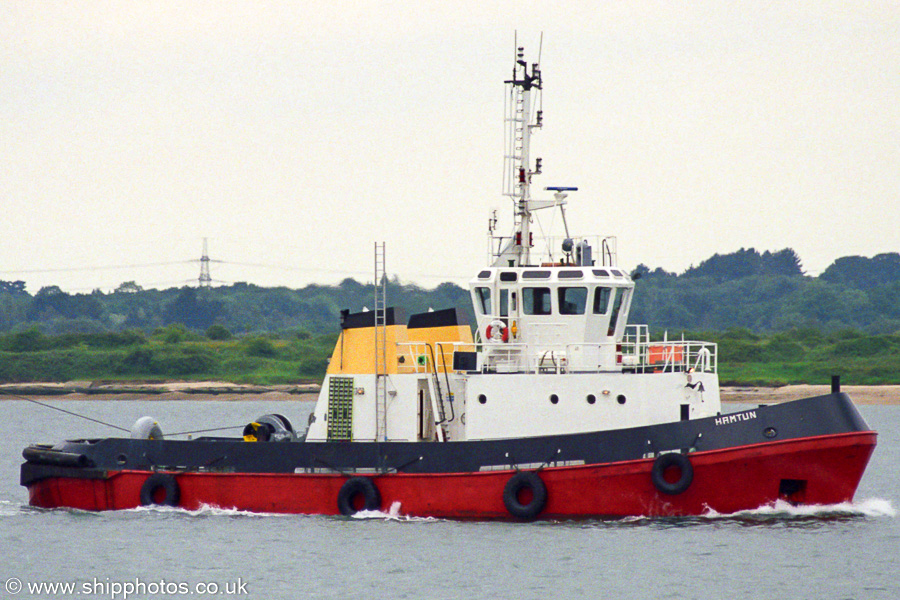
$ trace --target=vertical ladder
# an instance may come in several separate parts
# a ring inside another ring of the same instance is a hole
[[[519,198],[522,185],[518,177],[519,170],[523,166],[523,155],[526,121],[524,91],[519,87],[514,86],[510,91],[510,97],[508,101],[508,113],[505,118],[507,133],[505,160],[504,187],[503,194],[515,200]]]
[[[438,441],[450,441],[449,425],[447,421],[444,403],[444,397],[441,388],[437,356],[442,356],[440,363],[444,368],[446,377],[446,365],[443,361],[443,352],[441,348],[441,344],[437,343],[436,348],[429,343],[425,344],[431,356],[432,370],[432,385],[434,392],[433,396],[437,414],[439,427],[438,436]],[[447,383],[448,387],[447,392],[448,400],[452,402],[452,393],[449,387],[449,377]]]
[[[386,347],[386,273],[385,242],[376,242],[374,248],[374,274],[375,278],[374,293],[374,344],[376,388],[376,441],[386,441],[387,366],[386,361],[387,356]]]

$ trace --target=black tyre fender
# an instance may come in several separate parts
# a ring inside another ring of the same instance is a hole
[[[158,473],[154,473],[148,477],[142,486],[140,492],[140,501],[143,506],[155,505],[172,506],[178,506],[180,498],[180,488],[174,476],[168,474]],[[163,488],[165,493],[161,502],[157,502],[153,499],[158,489]]]
[[[693,480],[693,469],[691,461],[686,455],[679,453],[665,453],[657,457],[654,462],[651,473],[651,478],[654,485],[659,492],[669,495],[677,495],[686,491],[690,486]],[[680,469],[681,474],[678,480],[670,483],[665,479],[664,475],[667,469],[672,467],[676,467]]]
[[[364,500],[364,510],[379,510],[381,507],[381,499],[380,494],[375,484],[372,479],[363,477],[352,477],[343,484],[339,492],[337,500],[339,510],[342,515],[351,516],[358,512],[354,505],[354,498],[358,495],[362,495]]]
[[[519,519],[528,520],[536,518],[545,507],[547,499],[547,487],[537,473],[521,471],[511,477],[504,488],[503,495],[504,504],[511,515]],[[530,489],[532,496],[530,502],[524,504],[519,501],[518,494],[524,489]]]

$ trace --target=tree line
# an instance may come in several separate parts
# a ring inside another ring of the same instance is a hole
[[[852,329],[872,334],[900,332],[900,253],[880,254],[872,258],[854,256],[839,258],[817,277],[805,275],[796,253],[789,248],[775,253],[760,253],[751,248],[724,255],[715,255],[679,275],[639,264],[635,271],[641,275],[632,305],[632,322],[649,323],[652,329],[687,330],[722,330],[742,328],[761,333],[783,332],[793,329],[815,329],[827,332]]]
[[[634,271],[637,281],[630,322],[650,324],[652,330],[726,330],[739,327],[758,333],[782,332],[797,328],[830,331],[853,329],[872,334],[900,332],[900,253],[880,254],[872,258],[852,256],[837,259],[819,277],[804,275],[799,257],[792,249],[761,253],[752,248],[714,256],[678,274],[641,264]],[[209,288],[144,289],[131,280],[109,293],[68,294],[55,285],[42,288],[32,296],[23,281],[0,281],[0,333],[21,333],[34,328],[45,336],[134,331],[149,333],[178,323],[190,331],[203,332],[215,324],[234,334],[290,333],[329,334],[339,330],[340,310],[358,311],[374,305],[374,285],[348,278],[336,285],[310,285],[298,289],[258,286],[248,283]],[[409,313],[454,307],[473,317],[467,289],[448,282],[429,290],[394,279],[387,283],[389,304],[402,307]]]

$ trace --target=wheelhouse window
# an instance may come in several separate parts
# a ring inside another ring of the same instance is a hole
[[[522,304],[524,313],[528,315],[547,315],[551,314],[551,293],[549,288],[539,288],[527,287],[522,289]]]
[[[491,307],[491,292],[490,288],[482,287],[476,287],[475,290],[476,297],[478,300],[478,307],[480,308],[481,314],[486,315],[492,314]]]
[[[507,317],[509,314],[509,289],[501,289],[499,292],[499,313],[501,317]]]
[[[579,315],[584,314],[587,302],[587,287],[560,287],[558,290],[558,304],[560,314],[569,315]]]
[[[580,270],[569,270],[565,271],[561,271],[557,274],[559,279],[579,279],[583,278],[583,272]]]
[[[622,307],[625,294],[625,288],[616,288],[613,303],[612,311],[609,324],[608,336],[614,335],[616,328],[619,315]]]
[[[597,287],[594,292],[593,309],[593,314],[606,314],[608,309],[611,289],[607,287]]]

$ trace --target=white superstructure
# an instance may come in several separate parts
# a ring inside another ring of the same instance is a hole
[[[495,236],[494,219],[489,229],[491,264],[469,282],[475,317],[474,332],[459,320],[457,311],[413,316],[407,325],[376,301],[376,311],[346,316],[305,441],[462,441],[530,437],[626,428],[713,416],[720,412],[715,344],[682,340],[651,341],[647,326],[627,324],[635,282],[617,264],[615,238],[570,234],[565,209],[571,187],[551,187],[552,200],[531,199],[532,178],[540,173],[540,159],[530,160],[530,135],[541,126],[542,110],[534,110],[534,97],[543,87],[539,65],[528,67],[519,48],[508,102],[505,194],[513,200],[514,228],[509,236]],[[531,226],[535,210],[560,210],[563,237],[535,239]],[[383,269],[383,246],[375,261]]]

